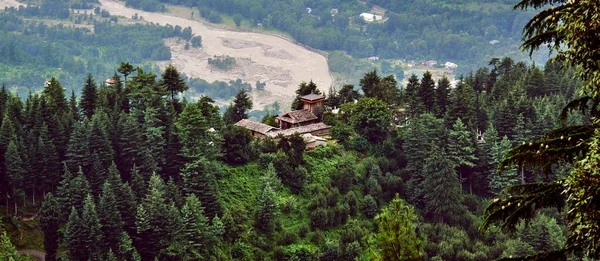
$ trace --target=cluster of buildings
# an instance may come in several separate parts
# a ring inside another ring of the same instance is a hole
[[[303,109],[283,113],[275,117],[279,127],[275,127],[256,121],[247,119],[243,119],[236,123],[235,125],[251,130],[252,136],[260,138],[269,137],[276,140],[282,137],[288,137],[296,133],[300,134],[307,143],[306,149],[311,149],[328,142],[324,137],[329,135],[329,130],[331,126],[324,124],[317,115],[322,114],[323,103],[325,100],[325,96],[319,95],[314,93],[300,97],[303,104]]]

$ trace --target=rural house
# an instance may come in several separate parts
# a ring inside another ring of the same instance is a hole
[[[234,125],[248,129],[252,132],[252,136],[261,138],[267,136],[276,139],[281,135],[285,137],[298,133],[302,135],[307,142],[307,150],[316,145],[326,143],[325,139],[315,137],[318,136],[325,136],[329,135],[329,129],[332,127],[324,124],[318,116],[322,111],[325,96],[314,94],[309,94],[300,98],[303,103],[303,109],[284,113],[274,117],[279,124],[279,128],[275,127],[259,122],[247,119],[242,119]]]

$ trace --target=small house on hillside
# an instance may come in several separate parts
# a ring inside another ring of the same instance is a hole
[[[368,22],[379,21],[377,20],[382,20],[383,18],[382,16],[369,13],[362,13],[361,12],[360,17],[362,17],[364,21]]]
[[[281,136],[287,137],[297,133],[304,135],[307,140],[307,149],[326,143],[325,139],[312,136],[327,136],[331,127],[323,123],[315,113],[318,114],[323,107],[325,96],[314,94],[315,93],[303,96],[299,99],[303,102],[303,109],[284,113],[274,117],[279,124],[279,128],[267,125],[263,123],[247,119],[242,119],[234,125],[248,129],[252,132],[252,136],[261,138],[267,136],[276,139]]]
[[[458,65],[454,63],[447,61],[449,62],[447,62],[444,64],[445,68],[450,70],[454,69],[458,67]]]

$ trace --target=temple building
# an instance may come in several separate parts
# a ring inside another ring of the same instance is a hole
[[[279,128],[275,127],[259,122],[247,119],[242,119],[234,125],[249,129],[254,137],[264,137],[268,136],[275,139],[281,135],[286,137],[296,133],[301,134],[307,141],[307,150],[314,146],[314,142],[326,143],[325,139],[316,137],[328,136],[331,126],[324,124],[318,116],[322,113],[325,96],[315,94],[311,94],[300,97],[303,104],[303,109],[284,113],[274,117],[279,124]]]

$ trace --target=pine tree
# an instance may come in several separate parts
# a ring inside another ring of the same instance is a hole
[[[175,67],[170,63],[164,70],[162,76],[161,84],[164,89],[169,93],[171,102],[175,102],[175,96],[182,92],[183,92],[189,89],[185,82],[181,77],[179,73]]]
[[[490,178],[489,185],[491,192],[497,195],[501,194],[501,191],[511,186],[519,183],[520,179],[516,169],[514,168],[508,168],[498,172],[497,168],[498,164],[504,159],[504,155],[510,151],[512,147],[511,142],[505,135],[501,141],[493,141],[490,150],[490,156],[492,168],[490,172]]]
[[[118,249],[120,239],[123,225],[120,213],[117,206],[118,206],[117,200],[114,192],[109,182],[105,182],[102,191],[98,207],[98,216],[99,220],[102,225],[101,229],[102,239],[102,247],[103,251],[107,251],[109,249]]]
[[[446,122],[449,127],[455,122],[457,118],[461,118],[461,119],[469,129],[474,129],[477,124],[477,115],[475,110],[475,106],[476,96],[474,90],[461,78],[454,89],[450,93],[450,100],[446,115]]]
[[[219,127],[219,119],[213,119],[212,113],[208,109],[205,110],[205,106],[210,105],[199,101],[199,102],[187,105],[175,124],[177,128],[177,133],[181,143],[182,147],[181,151],[184,157],[188,159],[194,159],[200,157],[205,157],[211,159],[215,159],[221,157],[222,136],[216,131]]]
[[[11,192],[14,202],[14,207],[15,215],[19,214],[18,213],[18,203],[19,195],[24,195],[24,181],[25,171],[23,163],[19,154],[18,148],[14,141],[10,141],[6,151],[5,157],[6,171],[9,181],[12,193]]]
[[[451,217],[460,210],[461,194],[460,182],[454,169],[455,163],[447,156],[439,152],[434,152],[425,162],[423,169],[424,183],[425,192],[424,199],[424,208],[426,215],[433,220],[440,222],[444,222],[449,217]]]
[[[83,225],[78,213],[75,209],[75,207],[72,207],[65,230],[65,241],[69,248],[69,260],[78,261],[84,261],[89,259],[88,251],[85,247],[85,234]]]
[[[100,260],[100,256],[101,244],[103,241],[101,229],[102,227],[100,220],[96,211],[96,206],[92,197],[91,194],[88,194],[84,202],[81,218],[82,233],[83,235],[81,243],[86,252],[86,256],[90,259],[95,260]]]
[[[445,77],[445,76],[438,80],[438,84],[436,90],[436,102],[437,114],[439,118],[442,118],[446,113],[447,109],[449,105],[450,83],[450,82],[447,77]]]
[[[213,217],[221,214],[220,206],[218,200],[218,188],[215,176],[218,170],[216,165],[204,158],[201,158],[190,163],[187,163],[181,174],[184,186],[183,186],[185,194],[188,195],[194,194],[199,198],[205,208],[207,217]]]
[[[248,119],[248,112],[252,109],[253,105],[251,98],[248,94],[246,90],[242,88],[238,91],[229,107],[227,108],[225,113],[228,117],[224,116],[224,120],[226,124],[234,124],[243,119]]]
[[[42,93],[42,97],[47,103],[47,108],[49,115],[61,115],[69,111],[67,100],[64,93],[64,89],[58,81],[53,77],[52,77],[47,87],[45,87]]]
[[[71,95],[69,99],[69,102],[70,114],[74,122],[78,122],[80,120],[79,109],[77,105],[77,99],[76,101],[75,91],[72,89]]]
[[[156,117],[158,116],[156,110],[152,108],[147,108],[145,114],[144,118],[143,131],[143,136],[145,141],[144,146],[148,157],[146,163],[150,165],[144,166],[146,172],[151,173],[155,172],[157,173],[161,173],[161,168],[165,163],[164,146],[165,148],[166,142],[164,136],[164,131],[165,127],[161,125],[160,120]]]
[[[258,205],[256,215],[255,223],[255,227],[264,233],[269,234],[274,230],[277,224],[277,213],[278,211],[276,201],[276,196],[269,183],[267,183],[262,190],[260,195],[258,199]]]
[[[59,203],[56,199],[51,193],[47,193],[45,197],[40,210],[40,220],[41,228],[44,234],[44,250],[46,253],[45,260],[52,261],[57,261],[57,254],[58,246],[60,235],[58,229],[61,223],[61,212],[60,208]]]
[[[420,85],[418,77],[413,73],[408,80],[408,83],[406,87],[405,102],[408,107],[408,111],[413,118],[425,111],[425,106],[419,94],[420,92]]]
[[[418,94],[425,107],[425,112],[430,113],[434,112],[436,102],[436,98],[435,83],[430,72],[426,71],[423,75],[420,85]]]
[[[475,138],[473,137],[473,133],[467,130],[460,118],[458,118],[455,122],[448,134],[448,151],[449,157],[454,163],[458,170],[461,184],[463,181],[463,176],[467,176],[466,180],[469,185],[469,190],[472,194],[472,184],[473,178],[468,174],[472,174],[471,170],[475,165],[477,159],[475,156]]]
[[[389,203],[389,204],[380,214],[375,217],[379,230],[376,234],[370,236],[368,242],[374,242],[376,246],[369,246],[371,251],[378,250],[381,252],[372,260],[388,260],[392,261],[413,260],[419,260],[424,256],[425,238],[417,233],[417,217],[412,206],[408,205],[402,200],[397,197]]]
[[[183,231],[184,245],[182,251],[186,259],[192,260],[197,259],[207,259],[210,252],[208,247],[210,242],[215,240],[212,239],[213,235],[210,232],[208,223],[209,219],[204,214],[204,209],[201,205],[201,203],[195,195],[190,195],[186,198],[185,203],[181,209],[181,213],[183,224]]]
[[[85,118],[91,119],[96,109],[98,101],[98,93],[96,84],[91,74],[88,74],[86,81],[83,87],[80,100],[79,105]]]

